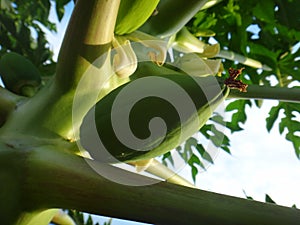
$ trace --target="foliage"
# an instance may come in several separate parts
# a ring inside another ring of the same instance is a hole
[[[49,0],[37,1],[39,2],[32,1],[28,1],[25,3],[22,1],[16,1],[12,2],[8,0],[1,0],[0,22],[0,56],[7,51],[12,51],[21,54],[31,60],[33,64],[35,64],[43,75],[53,75],[55,71],[55,63],[52,58],[53,54],[49,47],[49,43],[45,36],[44,28],[52,32],[56,32],[56,25],[48,20],[49,18],[51,6],[51,2]],[[71,0],[65,1],[58,0],[56,4],[56,12],[60,21],[64,13],[64,6]]]
[[[76,210],[67,210],[67,214],[73,219],[76,224],[77,225],[99,225],[98,221],[97,223],[93,222],[93,218],[89,214],[87,220],[84,219],[84,215],[83,213]],[[102,225],[111,225],[112,221],[112,219],[109,220]]]
[[[266,194],[265,195],[265,202],[267,203],[276,204],[276,202],[272,199],[270,195]],[[250,200],[255,200],[250,196],[248,196],[245,192],[244,190],[245,197]],[[297,208],[295,204],[290,207]]]
[[[296,47],[300,39],[300,20],[297,19],[300,11],[296,0],[291,1],[271,0],[261,1],[257,0],[251,1],[242,0],[240,1],[231,0],[227,1],[223,1],[214,7],[198,12],[193,19],[189,22],[188,27],[195,35],[204,31],[213,31],[215,34],[214,39],[221,44],[221,47],[260,61],[272,68],[270,71],[246,67],[243,79],[249,84],[257,84],[269,86],[286,87],[299,86],[300,49]],[[276,108],[272,108],[270,112],[270,116],[267,120],[267,128],[269,132],[273,126],[274,122],[277,118],[282,121],[279,126],[280,133],[287,129],[286,139],[292,142],[298,159],[300,156],[300,136],[294,133],[299,132],[299,126],[295,126],[296,120],[292,119],[298,107],[297,103],[280,103]],[[246,122],[245,106],[253,104],[248,100],[236,100],[236,102],[230,102],[226,109],[229,111],[237,110],[232,116],[231,121],[227,123],[227,127],[233,132],[242,130],[239,124]],[[236,63],[225,59],[224,64],[225,68],[243,66]],[[284,118],[278,118],[278,112],[281,110],[285,111]],[[208,41],[209,37],[202,37],[202,39]]]

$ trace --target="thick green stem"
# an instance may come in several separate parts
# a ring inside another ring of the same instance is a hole
[[[83,104],[77,111],[76,119],[75,123],[79,124],[86,113],[95,102],[90,100],[86,101],[89,98],[84,98],[90,91],[96,91],[89,88],[78,88],[78,85],[85,72],[92,67],[95,75],[87,82],[95,84],[94,89],[101,87],[105,78],[105,68],[110,66],[108,61],[109,55],[96,65],[92,63],[99,57],[109,51],[110,45],[112,38],[120,0],[90,0],[92,1],[79,0],[76,4],[60,51],[56,74],[53,81],[51,82],[25,104],[17,110],[3,128],[2,132],[10,133],[31,133],[32,135],[48,137],[52,134],[59,135],[67,139],[74,138],[72,117],[73,111],[73,103],[75,94],[82,96]],[[26,120],[23,119],[26,114]]]
[[[241,92],[237,90],[231,90],[229,95],[228,98],[249,99],[264,99],[277,100],[287,102],[293,102],[300,103],[300,88],[290,88],[274,87],[270,87],[255,85],[249,85],[247,89],[247,92]]]
[[[23,98],[16,95],[12,93],[6,89],[0,86],[0,127],[4,124],[10,114],[15,108],[18,102],[22,100]]]
[[[107,52],[110,46],[113,36],[120,0],[112,0],[108,1],[104,0],[94,0],[90,1],[80,0],[77,2],[67,29],[59,55],[57,68],[56,79],[57,83],[62,86],[64,91],[77,87],[77,84],[90,65],[96,59],[103,54]]]
[[[268,225],[297,224],[300,220],[300,210],[290,208],[222,195],[176,185],[164,182],[160,182],[153,185],[135,186],[120,184],[121,182],[140,183],[156,182],[152,179],[134,174],[106,165],[86,160],[82,158],[60,150],[56,150],[55,147],[41,146],[38,150],[24,152],[10,151],[1,154],[0,160],[9,158],[19,166],[18,175],[9,173],[9,167],[4,171],[8,171],[6,177],[12,176],[10,181],[18,182],[20,188],[14,191],[19,193],[18,203],[19,210],[27,213],[42,209],[53,208],[72,208],[91,213],[131,220],[166,225],[198,224],[223,225],[230,224],[251,225],[255,224]],[[118,176],[120,183],[111,181],[96,173],[93,168],[108,172],[109,170],[111,176]]]

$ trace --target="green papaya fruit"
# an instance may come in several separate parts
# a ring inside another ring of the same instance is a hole
[[[115,29],[115,34],[120,35],[122,35],[130,33],[136,30],[145,23],[147,19],[151,16],[159,2],[159,0],[121,0],[117,18]]]
[[[146,23],[144,23],[140,30],[151,35],[156,36],[162,38],[168,37],[176,33],[186,25],[193,17],[205,4],[208,0],[161,0],[157,7],[158,13],[157,15],[152,17],[148,19]]]
[[[81,145],[90,153],[92,157],[98,160],[111,163],[135,161],[149,159],[163,154],[178,146],[199,130],[208,120],[217,106],[222,102],[229,93],[229,89],[221,82],[217,81],[216,77],[212,76],[202,77],[196,77],[180,74],[171,74],[167,75],[142,77],[118,87],[103,98],[89,112],[82,124],[80,132]],[[90,130],[95,123],[97,136]]]
[[[33,63],[23,56],[14,52],[10,52],[3,55],[0,60],[0,75],[5,86],[9,90],[16,94],[28,96],[32,96],[37,88],[41,85],[41,78],[40,73],[37,68],[33,64]]]

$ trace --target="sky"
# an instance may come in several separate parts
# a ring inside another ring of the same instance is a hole
[[[278,204],[285,206],[291,206],[295,204],[300,208],[300,163],[295,154],[292,144],[279,134],[277,121],[270,133],[267,132],[265,119],[268,115],[270,108],[278,103],[277,101],[265,100],[260,110],[255,106],[246,109],[247,113],[247,120],[246,124],[242,126],[245,130],[232,134],[226,131],[231,141],[231,155],[221,150],[218,153],[214,159],[214,164],[198,175],[196,181],[196,186],[204,190],[245,198],[245,193],[258,201],[264,201],[266,193]],[[52,48],[57,55],[64,31],[69,18],[73,4],[71,3],[66,9],[66,14],[60,24],[58,24],[58,34],[48,34],[48,38],[52,44]],[[127,225],[142,224],[128,221],[113,219],[112,225]],[[190,174],[190,169],[187,165],[179,174],[192,181]],[[96,217],[102,223],[109,218]],[[52,12],[50,20],[56,20]],[[230,118],[228,113],[227,119]]]

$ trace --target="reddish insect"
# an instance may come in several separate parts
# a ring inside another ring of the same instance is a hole
[[[241,80],[237,80],[238,76],[241,74],[244,69],[244,67],[240,69],[229,68],[228,73],[229,71],[229,78],[227,78],[224,82],[225,85],[232,89],[237,89],[241,92],[247,92],[247,89],[248,85],[243,83]]]

